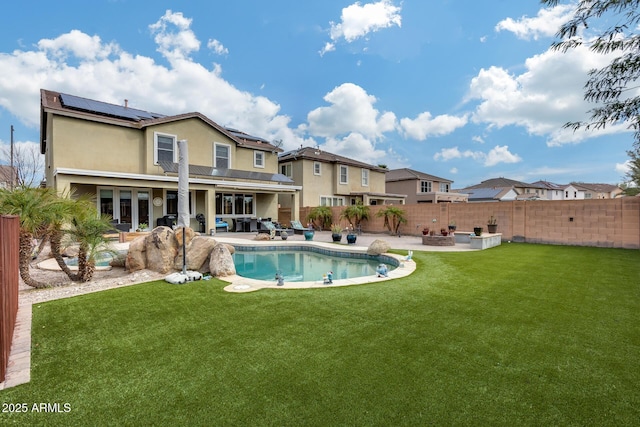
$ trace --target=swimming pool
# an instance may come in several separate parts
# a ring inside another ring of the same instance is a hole
[[[285,282],[301,282],[322,280],[328,272],[332,272],[333,280],[375,275],[379,264],[384,263],[391,270],[397,267],[399,263],[397,259],[385,255],[373,256],[361,253],[351,253],[335,251],[308,246],[286,247],[237,247],[233,256],[237,275],[244,277],[259,280],[274,281],[277,273],[281,274]]]

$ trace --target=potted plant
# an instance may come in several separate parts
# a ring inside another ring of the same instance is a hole
[[[332,238],[333,242],[339,242],[341,241],[343,228],[338,224],[332,224],[331,227],[332,234]]]
[[[347,243],[350,244],[355,244],[357,239],[357,236],[353,229],[353,227],[347,227]]]
[[[146,231],[148,230],[148,224],[144,223],[139,223],[138,228],[136,230],[137,232]]]
[[[456,231],[457,225],[456,227],[456,222],[452,220],[451,222],[450,220],[448,227],[448,231],[451,233],[455,231]]]
[[[481,236],[482,232],[483,232],[483,228],[481,227],[474,227],[474,234],[477,236]]]
[[[287,240],[288,236],[288,233],[285,231],[281,231],[280,236],[282,240]]]
[[[448,230],[444,228],[440,228],[442,229],[440,231],[442,236],[447,236],[448,234]]]
[[[422,231],[423,236],[424,235],[428,235],[429,233],[429,229],[428,227],[424,227]]]
[[[311,223],[307,224],[308,230],[304,231],[304,236],[306,241],[310,241],[313,240],[314,235],[314,231],[313,227]]]
[[[487,225],[489,234],[490,233],[496,233],[497,231],[497,219],[492,215],[489,219]]]

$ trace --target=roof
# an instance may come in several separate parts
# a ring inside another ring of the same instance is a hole
[[[501,177],[499,178],[494,178],[483,181],[479,184],[467,187],[464,190],[479,188],[503,188],[507,187],[524,188],[545,188],[544,186],[536,184],[530,184]]]
[[[618,186],[610,184],[600,183],[591,183],[573,182],[570,184],[578,188],[587,190],[598,193],[610,193],[618,190],[622,191]]]
[[[281,174],[273,174],[267,173],[233,169],[227,169],[215,168],[207,166],[193,165],[189,164],[189,175],[203,176],[215,178],[223,178],[242,179],[274,182],[282,184],[294,184],[293,180]],[[159,163],[165,173],[178,173],[180,164],[171,162],[161,161]]]
[[[481,200],[500,200],[514,188],[510,187],[496,187],[494,188],[481,188],[473,189],[465,191],[468,195],[468,201]]]
[[[280,154],[278,159],[279,163],[282,163],[299,160],[310,160],[328,163],[336,163],[354,166],[368,169],[384,173],[388,173],[387,169],[377,166],[372,165],[335,154],[312,147],[302,147],[299,149],[286,152]]]
[[[116,125],[140,129],[161,124],[196,118],[201,120],[240,145],[266,151],[280,152],[283,150],[264,139],[249,135],[238,130],[223,127],[201,113],[197,112],[191,112],[169,116],[128,107],[125,101],[125,106],[83,98],[68,94],[41,89],[41,112],[43,121],[47,112],[53,111],[59,114],[76,116],[84,119],[105,122]],[[41,126],[41,152],[45,153],[45,136],[46,126]]]
[[[386,182],[390,182],[410,180],[420,180],[435,181],[453,183],[453,181],[425,173],[417,171],[407,168],[397,169],[389,170],[386,175]]]

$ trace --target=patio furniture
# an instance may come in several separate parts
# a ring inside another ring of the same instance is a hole
[[[228,232],[229,230],[229,224],[218,217],[217,216],[215,221],[215,225],[216,233],[220,227],[221,230],[222,228],[223,230]]]
[[[293,231],[290,229],[284,229],[280,227],[275,225],[273,222],[269,221],[264,221],[264,220],[260,222],[260,228],[258,229],[258,233],[266,233],[270,234],[273,230],[274,231],[276,236],[280,236],[283,231],[288,233],[289,234]]]
[[[303,227],[301,223],[297,220],[291,220],[290,223],[291,226],[294,231],[295,234],[304,234],[305,231],[313,231],[313,228],[305,227]]]

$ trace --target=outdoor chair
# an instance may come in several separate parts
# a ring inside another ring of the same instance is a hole
[[[291,226],[294,231],[295,234],[304,234],[305,231],[311,231],[314,229],[310,228],[301,226],[303,225],[297,220],[293,220],[289,222]]]
[[[264,233],[271,234],[273,231],[275,236],[281,236],[282,231],[289,233],[293,230],[287,229],[283,229],[280,227],[275,225],[273,222],[269,221],[264,221],[264,220],[260,222],[260,228],[257,233]]]
[[[217,232],[219,228],[224,229],[228,232],[229,230],[229,224],[221,219],[221,218],[216,217],[215,224],[216,232]]]

